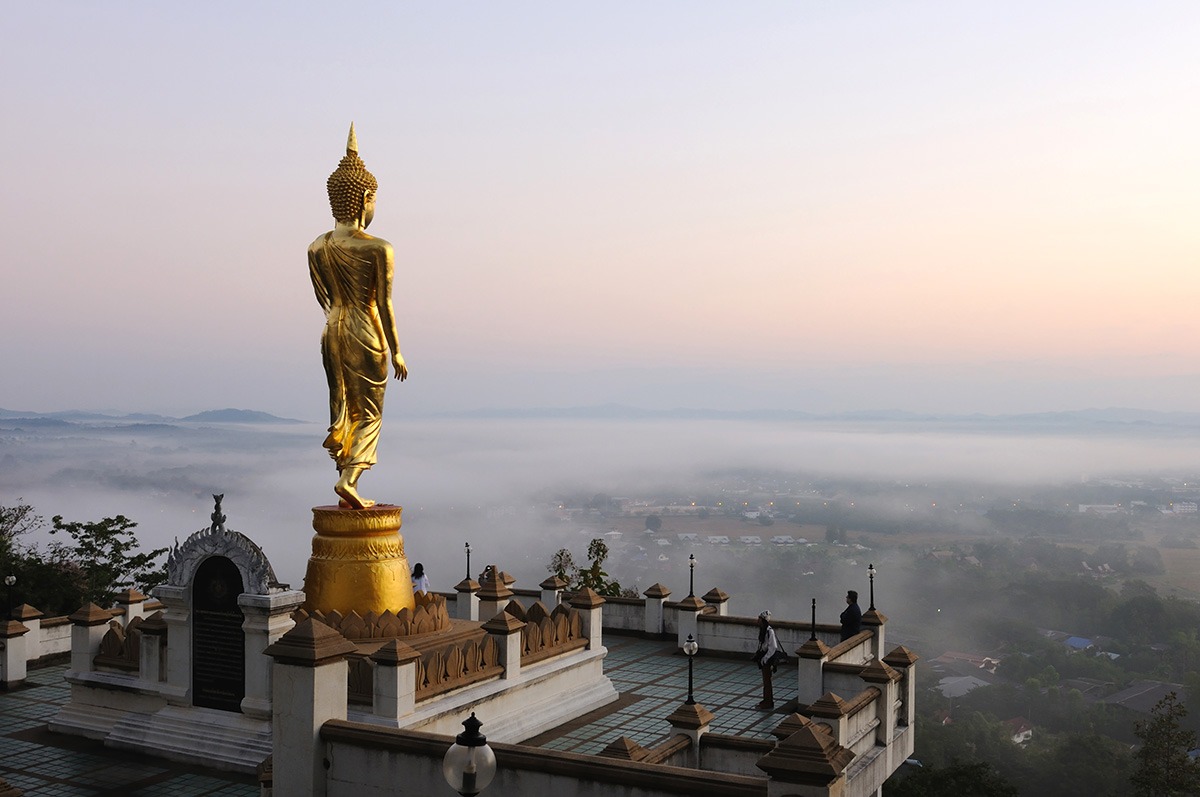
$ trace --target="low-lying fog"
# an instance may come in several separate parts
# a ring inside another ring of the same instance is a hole
[[[359,483],[364,496],[405,506],[404,538],[409,562],[424,562],[436,589],[448,589],[464,576],[463,543],[471,541],[475,573],[492,561],[518,578],[518,586],[534,588],[547,574],[545,564],[555,550],[566,545],[581,559],[588,543],[579,522],[555,518],[551,502],[558,496],[603,494],[645,498],[713,495],[721,475],[742,469],[791,475],[799,485],[820,475],[891,484],[986,483],[1011,487],[1074,483],[1115,473],[1200,473],[1200,429],[1110,426],[1101,431],[1026,431],[988,427],[971,432],[961,424],[901,423],[690,421],[422,420],[388,418],[377,464]],[[121,513],[136,521],[143,547],[163,547],[209,525],[213,493],[223,493],[228,527],[248,535],[264,548],[280,579],[300,588],[312,533],[310,507],[333,502],[334,467],[321,446],[325,429],[313,424],[250,425],[133,425],[109,423],[41,426],[9,420],[0,424],[0,504],[31,503],[42,516],[88,521]],[[682,596],[687,590],[686,554],[675,554],[675,565],[662,567],[652,576]],[[735,613],[755,613],[761,592],[747,589],[755,605],[740,601],[737,583],[718,584],[733,596]],[[832,579],[820,599],[832,611],[840,610],[843,579]],[[798,587],[782,608],[805,617],[809,590]],[[748,528],[747,534],[798,534],[796,526],[782,522],[772,528]],[[614,553],[611,574],[627,582],[621,559]],[[711,572],[698,574],[697,588],[714,586]],[[52,539],[45,531],[30,541],[44,543]],[[712,564],[712,553],[696,555]]]

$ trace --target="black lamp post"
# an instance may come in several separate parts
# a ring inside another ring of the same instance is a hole
[[[466,578],[468,581],[471,577],[471,570],[470,563],[471,549],[469,541],[465,543],[466,565]]]
[[[7,588],[7,595],[6,602],[7,608],[6,615],[6,619],[10,619],[14,608],[12,598],[12,589],[17,580],[16,576],[11,574],[4,577],[4,582]]]
[[[694,572],[696,564],[696,560],[694,554],[689,554],[689,597],[694,597]]]
[[[693,659],[699,647],[693,636],[689,634],[687,639],[683,646],[683,651],[687,657],[688,661],[688,693],[686,701],[686,705],[695,705],[695,701],[693,695]]]
[[[816,628],[816,599],[812,597],[811,604],[811,630],[810,641],[817,641]]]
[[[868,567],[870,591],[870,605],[869,610],[875,610],[874,599],[874,580],[876,572],[877,572],[872,562]]]
[[[486,737],[478,732],[482,725],[472,712],[469,718],[462,723],[466,731],[457,735],[455,743],[448,750],[443,759],[443,774],[448,784],[463,797],[471,797],[480,793],[492,780],[496,771],[496,762],[494,752],[487,744]]]

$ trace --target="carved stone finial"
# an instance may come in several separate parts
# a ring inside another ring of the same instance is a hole
[[[277,580],[269,562],[261,549],[251,540],[238,532],[229,530],[224,525],[226,518],[221,511],[222,494],[214,494],[215,508],[212,514],[212,525],[190,535],[181,545],[176,537],[174,545],[168,553],[167,566],[167,585],[185,587],[190,585],[197,569],[204,560],[213,555],[226,557],[236,565],[241,574],[246,592],[258,595],[270,594],[272,584],[276,584]]]
[[[212,524],[211,529],[214,532],[225,532],[224,524],[226,517],[221,510],[221,503],[223,498],[223,494],[213,494],[215,505],[214,511],[211,515]]]

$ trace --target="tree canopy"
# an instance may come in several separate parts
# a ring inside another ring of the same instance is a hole
[[[44,548],[24,543],[18,538],[45,525],[44,521],[29,504],[19,503],[14,506],[0,506],[0,569],[17,577],[15,601],[31,604],[49,616],[69,613],[90,602],[109,608],[119,592],[132,586],[145,592],[165,580],[165,568],[155,562],[167,549],[143,551],[133,530],[137,524],[123,515],[88,522],[66,521],[59,515],[53,516],[50,534],[69,537],[70,543],[54,541]]]
[[[1160,700],[1153,709],[1151,719],[1137,723],[1135,733],[1143,744],[1135,754],[1136,768],[1130,779],[1138,797],[1171,797],[1200,794],[1200,761],[1190,758],[1188,754],[1197,745],[1196,734],[1182,724],[1187,712],[1173,691]]]

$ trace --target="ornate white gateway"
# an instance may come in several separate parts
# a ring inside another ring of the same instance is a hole
[[[261,652],[294,626],[291,615],[304,599],[304,594],[279,583],[263,550],[245,535],[226,528],[220,495],[216,495],[211,525],[175,544],[169,553],[167,582],[151,591],[163,608],[131,627],[130,622],[142,613],[140,604],[117,621],[127,646],[139,645],[138,669],[117,669],[96,658],[105,637],[97,611],[77,613],[72,645],[72,668],[66,677],[74,686],[71,699],[50,722],[50,730],[104,739],[109,746],[135,749],[180,760],[252,773],[271,752],[271,659]]]

